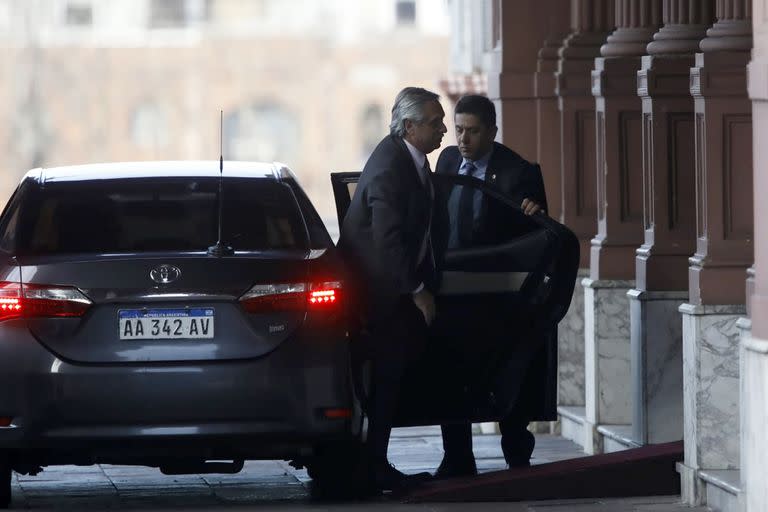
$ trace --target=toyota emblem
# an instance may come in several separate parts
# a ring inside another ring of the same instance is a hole
[[[150,272],[150,278],[154,281],[161,284],[167,284],[176,281],[181,275],[181,270],[177,267],[172,265],[164,264],[154,268]]]

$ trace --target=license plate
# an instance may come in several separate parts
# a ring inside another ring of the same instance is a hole
[[[192,309],[139,309],[119,310],[119,336],[121,340],[161,339],[206,339],[214,337],[214,308],[194,308]]]

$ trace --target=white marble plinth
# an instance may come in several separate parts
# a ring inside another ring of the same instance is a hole
[[[632,387],[632,439],[638,444],[655,444],[683,439],[683,398],[682,323],[678,309],[688,298],[688,291],[644,291],[632,289],[627,293],[630,304]]]
[[[743,305],[716,305],[698,306],[684,304],[678,309],[682,315],[683,333],[684,442],[685,450],[684,471],[681,471],[682,483],[687,504],[699,504],[702,500],[698,471],[703,470],[739,469],[739,330],[736,322],[746,313]]]
[[[768,339],[761,339],[746,333],[741,342],[741,377],[740,382],[741,408],[741,484],[743,508],[744,512],[762,512],[768,510],[768,485],[766,478],[768,471]]]
[[[703,484],[703,501],[710,510],[714,512],[742,512],[741,499],[742,495],[740,487],[740,470],[700,470],[699,477]]]
[[[558,406],[583,406],[585,402],[584,375],[584,293],[581,280],[589,274],[589,269],[580,269],[569,310],[558,326]]]
[[[586,278],[581,282],[584,288],[585,330],[585,401],[586,415],[584,428],[585,432],[584,450],[587,454],[599,453],[603,450],[600,435],[596,429],[599,424],[629,425],[632,417],[631,404],[630,339],[629,300],[626,294],[634,285],[634,281],[618,280],[594,280]]]
[[[681,478],[681,502],[691,506],[696,506],[701,505],[704,500],[704,482],[700,479],[696,470],[688,466],[684,463],[678,461],[677,466],[677,470]]]
[[[570,440],[583,447],[584,437],[584,428],[585,408],[582,406],[558,406],[558,412],[561,430],[560,435],[566,439]]]

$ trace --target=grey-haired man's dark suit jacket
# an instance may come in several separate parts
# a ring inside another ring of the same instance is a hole
[[[423,282],[429,291],[435,291],[438,281],[431,250],[428,246],[426,256],[420,262],[419,255],[430,218],[430,190],[422,183],[412,158],[403,140],[399,137],[391,135],[384,138],[375,149],[364,167],[342,225],[338,247],[357,280],[353,284],[364,315],[372,321],[390,316],[401,296],[410,294]]]

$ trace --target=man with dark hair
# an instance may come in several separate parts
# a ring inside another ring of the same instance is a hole
[[[438,278],[430,236],[434,191],[426,155],[438,148],[447,129],[438,95],[421,88],[409,87],[402,90],[395,99],[389,135],[378,144],[365,165],[342,225],[338,248],[359,281],[352,283],[363,315],[362,321],[370,334],[373,365],[373,390],[367,446],[373,484],[377,489],[391,489],[404,483],[406,477],[387,462],[387,449],[401,381],[405,367],[421,354],[426,344],[428,328],[435,316],[434,296]]]
[[[546,197],[540,167],[527,161],[509,148],[494,141],[497,133],[495,107],[487,97],[475,95],[461,97],[455,108],[455,125],[457,145],[448,147],[441,152],[436,169],[437,174],[467,175],[494,185],[517,202],[525,214],[530,215],[545,212],[547,208]],[[541,353],[528,370],[516,404],[511,413],[500,422],[503,454],[510,467],[528,466],[535,441],[534,436],[526,429],[534,413],[535,389],[540,386],[536,379],[547,369],[534,368],[548,359]],[[477,472],[472,446],[471,427],[469,423],[442,424],[444,456],[435,476],[439,478],[472,475]],[[455,209],[450,219],[458,219],[462,216],[478,217],[480,194],[476,199],[467,202],[448,200],[448,208]],[[501,218],[489,211],[483,225],[485,243],[493,243],[494,225],[508,227],[514,220]],[[455,221],[451,227],[449,247],[466,246],[466,237]]]

